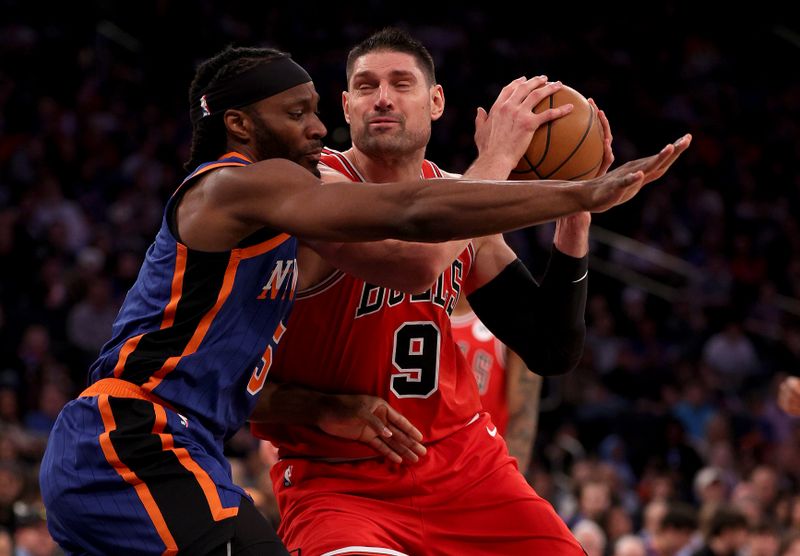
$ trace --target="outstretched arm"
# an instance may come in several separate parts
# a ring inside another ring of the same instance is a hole
[[[268,226],[302,238],[338,241],[364,241],[390,238],[433,242],[482,236],[518,229],[584,210],[602,212],[633,197],[645,183],[660,177],[690,143],[688,135],[667,146],[658,154],[630,162],[601,177],[579,182],[551,181],[524,181],[516,182],[461,180],[414,181],[385,184],[344,183],[322,186],[320,181],[300,166],[282,159],[271,159],[240,168],[223,168],[210,174],[204,213],[206,225],[211,220],[223,221],[221,227],[229,230],[232,245],[261,227]],[[179,219],[182,237],[188,237]]]

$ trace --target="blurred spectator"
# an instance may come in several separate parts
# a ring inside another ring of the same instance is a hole
[[[0,556],[14,556],[13,551],[13,543],[11,535],[6,527],[0,526]]]
[[[777,556],[800,556],[800,532],[792,531],[787,533],[781,541]]]
[[[572,530],[575,537],[583,548],[587,556],[604,556],[607,542],[606,536],[600,526],[590,519],[583,519],[576,523]]]
[[[61,410],[70,398],[70,393],[64,386],[52,381],[48,381],[43,384],[39,396],[38,408],[28,413],[25,419],[25,427],[32,432],[47,436],[55,423],[57,417]]]
[[[678,553],[690,540],[692,535],[697,527],[697,520],[696,513],[690,505],[679,503],[670,503],[659,525],[647,543],[648,555],[657,556],[672,556]]]
[[[749,534],[747,547],[744,552],[749,556],[775,556],[778,552],[780,544],[780,535],[778,529],[772,524],[768,522],[763,522],[751,528]]]
[[[111,328],[119,309],[118,305],[113,300],[110,281],[103,277],[95,277],[88,283],[85,297],[75,305],[69,313],[67,321],[67,336],[71,343],[82,350],[93,358],[98,354],[103,345],[111,335]]]
[[[611,494],[609,484],[592,479],[583,483],[579,486],[578,497],[578,506],[576,514],[566,524],[571,527],[584,520],[589,520],[596,523],[601,521],[611,505]]]
[[[644,540],[634,535],[626,535],[621,537],[615,542],[612,556],[647,556]]]
[[[729,391],[737,391],[744,379],[748,376],[754,374],[760,370],[759,360],[754,346],[750,339],[743,332],[742,325],[739,321],[732,319],[725,324],[724,330],[711,336],[704,347],[703,352],[704,361],[715,371],[719,373],[725,389]]]
[[[748,538],[748,526],[746,518],[741,512],[723,507],[719,507],[714,513],[708,525],[708,529],[704,531],[705,545],[693,554],[693,556],[735,556],[746,545]]]
[[[705,467],[695,475],[693,483],[695,498],[701,507],[710,504],[718,506],[726,502],[727,498],[728,490],[723,472],[717,468],[713,467]]]
[[[29,504],[20,501],[14,504],[15,523],[14,541],[15,549],[14,556],[54,556],[62,553],[50,536],[47,529],[44,506],[41,502]]]

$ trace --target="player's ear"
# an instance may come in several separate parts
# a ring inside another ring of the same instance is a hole
[[[342,106],[345,119],[347,124],[350,124],[349,105],[349,94],[346,90],[342,94]]]
[[[235,109],[228,109],[223,115],[225,126],[230,134],[240,141],[245,142],[249,141],[252,122],[249,116],[243,111]]]
[[[445,100],[442,85],[436,84],[430,88],[431,102],[431,119],[434,121],[439,119],[442,115],[445,104]]]

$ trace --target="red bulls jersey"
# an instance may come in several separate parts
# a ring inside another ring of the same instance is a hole
[[[506,347],[481,322],[473,312],[466,314],[453,316],[451,320],[454,337],[472,370],[478,387],[483,408],[491,414],[493,423],[497,426],[499,432],[504,436],[508,420],[507,389],[507,379],[505,371],[505,357]]]
[[[470,244],[427,292],[411,295],[372,285],[338,270],[316,286],[297,294],[286,331],[276,352],[270,380],[288,382],[331,393],[346,394],[370,394],[384,398],[422,431],[425,444],[440,439],[465,426],[481,409],[474,378],[452,335],[449,316],[463,290],[463,285],[473,263],[474,252]],[[274,442],[279,448],[281,457],[363,458],[376,456],[367,445],[330,436],[313,426],[255,426],[253,432]],[[354,181],[360,181],[359,174],[340,153],[326,151],[321,161]],[[441,175],[435,165],[426,161],[422,173],[427,179]]]

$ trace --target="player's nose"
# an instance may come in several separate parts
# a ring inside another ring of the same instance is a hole
[[[382,84],[378,88],[378,96],[376,100],[376,108],[382,109],[386,109],[392,107],[392,100],[390,94],[390,88],[388,84]]]
[[[312,124],[309,126],[307,134],[310,138],[315,139],[319,139],[327,135],[327,129],[319,117],[315,113]]]

